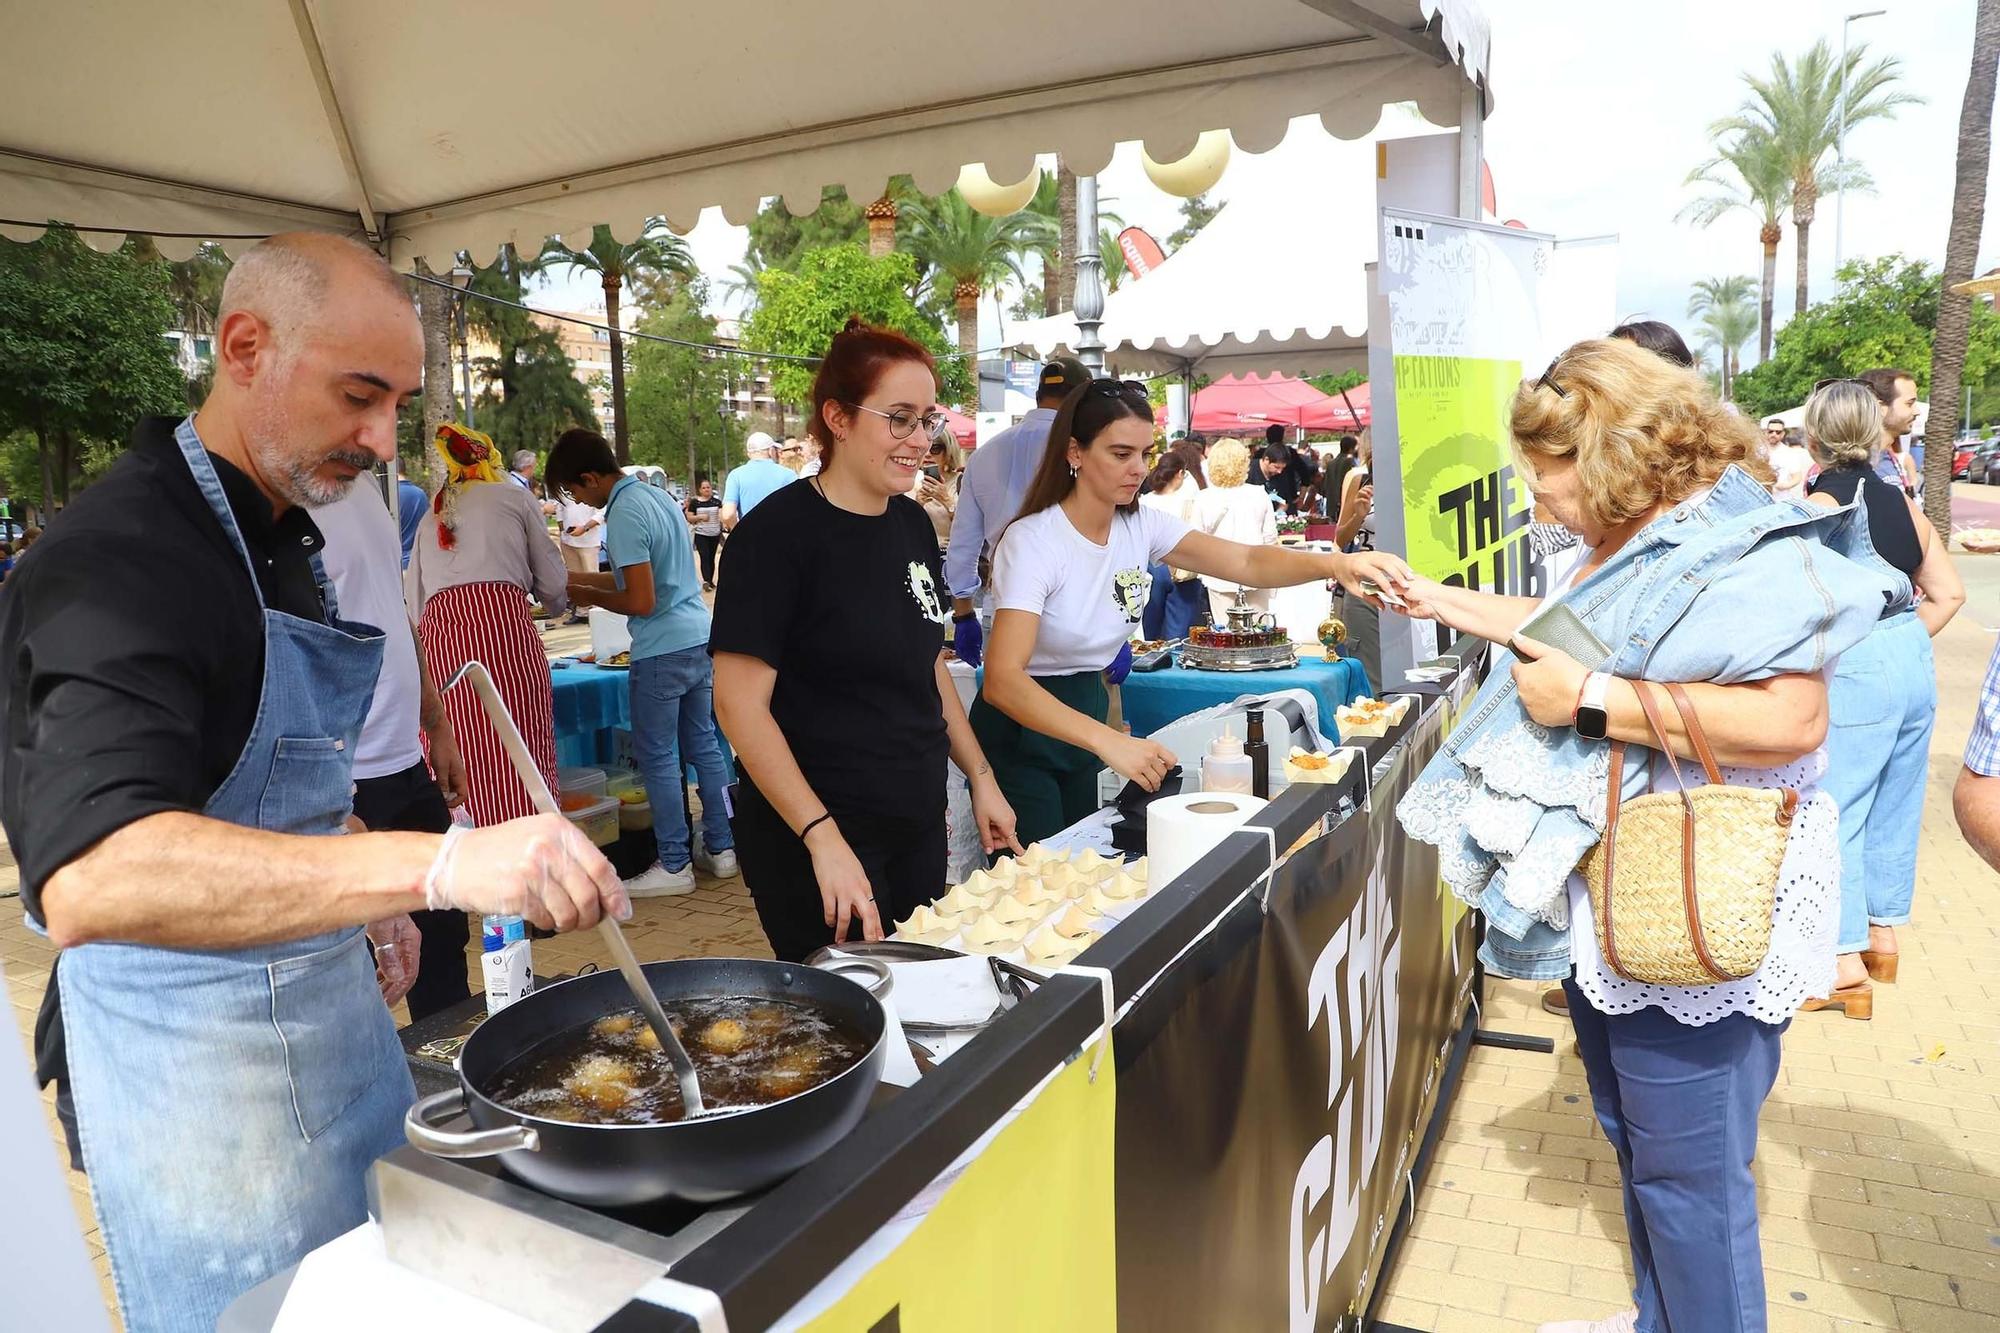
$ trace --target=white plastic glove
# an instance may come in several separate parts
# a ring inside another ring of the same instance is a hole
[[[558,815],[537,815],[478,830],[455,826],[447,833],[424,883],[430,909],[519,915],[538,928],[565,931],[593,927],[606,912],[622,922],[633,913],[621,881],[606,858],[572,823]]]
[[[377,980],[386,1005],[393,1007],[405,997],[414,984],[419,970],[421,936],[410,915],[403,914],[369,924],[366,928],[367,937],[374,946]]]

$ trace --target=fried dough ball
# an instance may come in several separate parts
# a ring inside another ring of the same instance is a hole
[[[575,1097],[601,1110],[617,1110],[626,1105],[633,1096],[634,1071],[626,1062],[607,1055],[592,1055],[578,1062],[564,1082],[564,1087]]]
[[[698,1040],[703,1047],[718,1054],[728,1055],[742,1049],[751,1039],[751,1032],[744,1022],[730,1018],[723,1018],[710,1023],[702,1032]]]
[[[817,1077],[817,1062],[812,1054],[805,1050],[794,1050],[778,1057],[758,1075],[758,1088],[761,1095],[770,1100],[777,1100],[803,1092],[819,1081]]]
[[[641,1022],[636,1014],[624,1012],[605,1016],[592,1024],[592,1033],[604,1037],[613,1037],[627,1034]]]

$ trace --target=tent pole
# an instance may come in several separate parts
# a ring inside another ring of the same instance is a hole
[[[1105,346],[1099,333],[1105,305],[1100,251],[1096,176],[1080,174],[1077,178],[1076,228],[1077,232],[1076,281],[1073,306],[1078,328],[1078,338],[1074,350],[1081,361],[1096,375],[1103,375],[1105,366]]]

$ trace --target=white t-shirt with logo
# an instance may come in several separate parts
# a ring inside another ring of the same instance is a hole
[[[1176,515],[1150,505],[1114,515],[1107,543],[1098,546],[1075,529],[1060,504],[1009,524],[996,551],[992,570],[996,610],[1020,610],[1040,616],[1039,633],[1027,668],[1032,676],[1064,675],[1105,669],[1139,626],[1151,589],[1151,566],[1162,563],[1190,530]]]

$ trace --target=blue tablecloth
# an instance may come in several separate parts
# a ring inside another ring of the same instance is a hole
[[[1308,689],[1318,701],[1320,730],[1330,736],[1335,735],[1334,710],[1368,692],[1367,676],[1359,663],[1345,658],[1330,661],[1306,660],[1291,669],[1235,673],[1193,670],[1175,666],[1152,672],[1130,674],[1121,688],[1123,717],[1134,735],[1143,737],[1182,717],[1245,695],[1292,689]]]
[[[597,668],[591,665],[564,665],[551,663],[554,726],[558,761],[563,766],[597,765],[614,759],[614,731],[630,729],[629,671]]]

